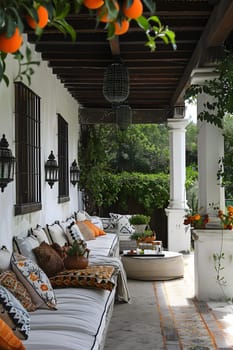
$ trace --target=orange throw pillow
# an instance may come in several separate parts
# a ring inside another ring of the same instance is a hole
[[[106,233],[97,226],[90,221],[88,220],[84,220],[86,221],[82,221],[91,229],[92,229],[95,236],[96,237],[103,235],[106,235]]]
[[[8,325],[1,319],[0,320],[0,349],[3,350],[26,350],[22,342],[14,333]]]

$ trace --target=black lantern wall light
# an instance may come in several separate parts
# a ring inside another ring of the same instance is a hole
[[[73,185],[74,186],[78,183],[79,179],[79,173],[80,173],[76,160],[74,160],[71,165],[70,170],[70,181]]]
[[[9,182],[13,181],[14,174],[15,158],[12,154],[12,152],[8,147],[9,145],[6,139],[4,133],[0,142],[0,182],[1,192],[4,192],[4,188],[8,185]]]
[[[45,164],[45,181],[48,182],[48,183],[51,189],[53,187],[54,183],[58,181],[58,174],[59,168],[57,162],[53,153],[53,151],[52,150],[48,158],[48,159]]]

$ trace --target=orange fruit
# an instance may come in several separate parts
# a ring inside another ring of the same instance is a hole
[[[114,23],[115,31],[115,35],[121,35],[127,32],[129,28],[129,24],[128,20],[124,19],[123,19],[121,23],[116,22]]]
[[[17,51],[20,47],[22,45],[23,39],[22,35],[17,27],[16,28],[14,33],[11,37],[7,37],[6,34],[7,33],[0,34],[0,51],[7,53],[13,53]]]
[[[106,23],[111,22],[115,19],[108,16],[108,10],[106,6],[104,4],[102,7],[97,10],[97,14],[99,18],[99,21],[102,22]],[[119,11],[119,7],[118,2],[113,0],[113,3],[117,11]]]
[[[84,0],[83,3],[84,6],[90,9],[96,9],[104,5],[104,1],[102,0]]]
[[[32,29],[36,29],[37,26],[41,28],[43,28],[47,25],[48,21],[48,13],[47,9],[43,6],[39,6],[38,10],[37,8],[38,22],[35,21],[31,16],[27,16],[26,19],[28,24]]]
[[[135,19],[141,16],[143,12],[143,6],[141,0],[134,0],[131,6],[127,7],[126,4],[127,3],[124,3],[123,8],[123,12],[126,17],[133,19]]]

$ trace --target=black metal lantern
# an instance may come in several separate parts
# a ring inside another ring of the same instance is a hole
[[[15,158],[12,154],[12,152],[8,147],[9,145],[6,139],[4,133],[0,142],[0,182],[1,192],[4,192],[4,188],[6,187],[9,182],[13,181],[14,173]]]
[[[48,158],[48,159],[45,164],[45,181],[48,182],[49,186],[52,188],[54,184],[54,183],[58,181],[58,174],[59,168],[56,160],[52,150]]]
[[[121,130],[125,130],[129,127],[128,126],[132,124],[132,110],[130,106],[126,104],[122,105],[120,105],[116,107],[116,122]]]
[[[70,170],[70,181],[73,185],[74,186],[75,186],[77,182],[78,184],[79,178],[79,171],[80,173],[76,160],[74,160],[71,165]]]
[[[108,65],[106,69],[104,74],[103,89],[103,94],[106,100],[111,103],[118,103],[122,102],[126,100],[129,94],[129,76],[127,67],[124,64],[120,63],[113,63],[109,65]]]

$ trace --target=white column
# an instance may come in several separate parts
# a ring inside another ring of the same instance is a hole
[[[176,114],[173,119],[168,119],[170,155],[170,198],[168,208],[165,210],[168,218],[168,250],[175,251],[190,251],[191,238],[190,237],[190,230],[188,226],[183,225],[184,218],[187,207],[185,185],[186,174],[185,169],[186,169],[185,150],[185,137],[186,127],[190,120],[178,118],[177,118]]]
[[[208,213],[210,217],[210,221],[209,226],[212,226],[215,220],[217,213],[217,207],[224,210],[225,206],[225,193],[224,189],[217,178],[217,174],[219,167],[219,161],[224,155],[224,138],[222,129],[205,121],[198,121],[198,169],[199,195],[198,193],[200,213],[204,214]],[[192,83],[199,84],[199,85],[203,84],[205,80],[209,80],[212,78],[216,78],[216,74],[212,74],[211,71],[204,69],[199,69],[194,71],[192,78]],[[215,101],[212,97],[203,93],[197,95],[197,115],[205,109],[204,106],[207,102],[212,103]],[[219,220],[217,220],[218,224]]]

